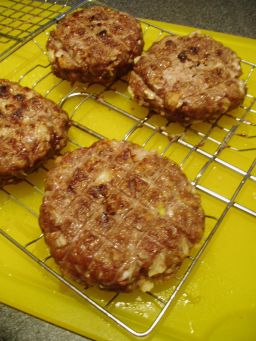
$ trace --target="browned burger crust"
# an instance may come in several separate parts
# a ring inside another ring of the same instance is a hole
[[[32,171],[43,161],[51,156],[62,148],[66,144],[67,138],[67,132],[69,125],[68,115],[62,110],[52,101],[44,98],[36,92],[28,88],[6,80],[0,80],[0,178],[0,187],[9,183],[15,182],[24,177],[28,173]]]
[[[168,36],[153,45],[139,60],[134,67],[134,71],[130,74],[129,87],[132,96],[142,105],[147,106],[159,113],[165,116],[171,121],[207,120],[238,106],[243,100],[246,92],[246,88],[244,82],[238,79],[241,74],[240,60],[232,50],[208,36],[195,32],[187,36]]]
[[[40,224],[52,255],[59,265],[63,273],[89,286],[96,284],[103,288],[121,291],[128,291],[138,286],[144,291],[152,289],[151,279],[168,278],[188,255],[190,249],[202,236],[204,228],[204,216],[199,197],[177,164],[152,152],[148,152],[136,145],[128,142],[100,141],[87,148],[78,149],[58,158],[55,167],[48,174],[45,192],[40,212]]]
[[[51,32],[47,45],[50,60],[52,64],[53,71],[57,76],[70,81],[95,82],[106,84],[127,72],[131,67],[135,57],[141,54],[144,45],[141,27],[135,18],[125,13],[116,11],[105,7],[98,6],[90,8],[83,9],[68,16],[59,22],[55,30]]]

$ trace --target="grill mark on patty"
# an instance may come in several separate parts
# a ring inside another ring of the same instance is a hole
[[[157,169],[150,182],[147,178],[147,183],[148,187],[143,191],[138,192],[140,196],[138,197],[134,197],[116,186],[112,181],[111,183],[111,187],[115,188],[117,191],[121,191],[124,196],[126,196],[126,198],[130,199],[134,202],[137,202],[133,205],[131,201],[130,204],[131,205],[135,207],[138,206],[145,209],[151,209],[156,210],[154,209],[156,208],[149,204],[147,205],[141,203],[141,197],[143,197],[145,193],[146,192],[152,188],[156,188],[157,187],[153,184],[160,178],[161,174],[168,165],[166,162],[163,169],[162,167],[161,170]],[[90,181],[90,184],[86,184],[88,185],[83,189],[88,191],[88,187],[95,187],[97,186],[97,182],[93,181],[93,177],[91,177],[89,173],[87,178],[86,179]],[[127,174],[132,174],[135,170],[136,166],[137,165],[133,164],[129,166],[130,172]],[[100,160],[95,158],[99,163],[95,163],[99,165],[99,170],[101,169]],[[125,167],[124,169],[121,164],[118,168],[120,170],[125,171]],[[109,160],[109,164],[108,169],[110,169],[112,160]],[[81,164],[85,162],[85,160],[84,159],[81,163]],[[90,158],[88,157],[87,161]],[[76,196],[75,199],[77,198]]]

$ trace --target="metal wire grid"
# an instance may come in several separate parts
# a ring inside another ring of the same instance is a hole
[[[54,1],[47,0],[43,1],[24,0],[20,1],[14,0],[1,1],[0,8],[0,61],[5,58],[31,39],[58,20],[71,11],[80,6],[83,1],[76,0]]]
[[[239,194],[248,180],[256,183],[256,177],[254,173],[256,161],[252,159],[247,171],[229,162],[223,160],[221,156],[222,151],[226,149],[231,150],[239,156],[247,151],[256,149],[254,145],[249,143],[256,134],[248,136],[239,134],[239,127],[243,124],[255,128],[256,124],[250,119],[251,114],[254,118],[256,114],[255,106],[256,100],[254,96],[247,94],[249,104],[241,107],[242,114],[234,117],[230,114],[222,114],[215,121],[209,122],[206,130],[197,129],[194,125],[183,126],[180,134],[173,135],[169,131],[173,123],[160,126],[151,121],[152,113],[148,111],[143,118],[124,110],[121,106],[117,106],[109,101],[104,95],[109,91],[129,102],[131,99],[114,83],[106,88],[101,88],[96,94],[91,89],[91,84],[81,87],[75,85],[70,92],[66,93],[60,101],[60,105],[63,106],[72,99],[76,97],[81,99],[70,114],[72,121],[72,126],[80,130],[83,134],[91,136],[96,139],[109,138],[98,131],[94,130],[75,119],[77,111],[91,100],[115,112],[120,116],[128,118],[134,123],[122,138],[125,140],[132,140],[133,136],[145,128],[150,132],[142,144],[145,149],[150,145],[156,135],[161,135],[168,141],[160,154],[166,155],[173,145],[180,145],[188,150],[180,162],[182,167],[193,153],[204,156],[207,160],[197,173],[192,182],[197,189],[213,199],[221,202],[225,205],[223,211],[218,217],[206,216],[210,226],[205,237],[196,253],[188,258],[185,268],[175,279],[176,283],[170,295],[165,299],[153,292],[147,293],[149,301],[157,304],[160,308],[159,312],[143,331],[132,328],[121,318],[111,312],[111,305],[118,301],[119,293],[113,293],[112,297],[103,304],[99,304],[90,293],[88,288],[82,288],[72,283],[57,272],[48,262],[52,258],[48,256],[41,259],[28,249],[31,245],[35,245],[43,239],[42,234],[24,245],[12,237],[4,230],[0,228],[0,234],[26,254],[33,260],[77,294],[134,336],[140,337],[149,335],[159,322],[180,291],[183,285],[213,236],[232,206],[249,215],[256,217],[256,212],[237,200]],[[212,164],[218,164],[240,176],[240,181],[229,198],[199,182]],[[49,64],[44,65],[35,65],[19,77],[21,82],[38,68],[43,68],[46,73],[30,86],[34,89],[51,75]],[[34,216],[38,216],[37,212],[25,204],[6,188],[0,189],[25,210]],[[248,141],[249,147],[241,148],[232,145],[232,139],[236,136],[240,136]],[[156,39],[160,39],[165,33],[172,34],[172,32],[161,29],[144,22],[144,36],[152,26],[159,31]],[[249,67],[246,82],[249,83],[256,70],[256,65],[246,61],[241,62]],[[65,81],[61,80],[56,80],[55,84],[46,90],[44,96],[48,96]],[[230,127],[220,125],[223,117],[230,117],[233,123]],[[209,141],[216,146],[213,152],[205,151],[203,147]],[[42,196],[41,190],[27,178],[24,181]],[[198,137],[197,143],[191,143],[186,138],[190,132]],[[224,133],[223,139],[215,138],[213,132],[216,128]],[[78,142],[70,139],[69,143],[77,147],[81,146]],[[34,43],[45,53],[44,49],[34,38]],[[119,82],[126,86],[126,81],[124,77]],[[47,170],[46,166],[42,167]]]

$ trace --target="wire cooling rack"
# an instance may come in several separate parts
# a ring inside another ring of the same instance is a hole
[[[37,56],[13,77],[22,84],[29,86],[47,97],[56,100],[69,113],[72,123],[67,150],[89,145],[98,139],[111,138],[133,141],[150,150],[157,150],[161,155],[173,158],[184,170],[204,200],[213,204],[220,202],[222,206],[213,216],[205,203],[206,219],[206,230],[203,240],[194,249],[175,276],[164,286],[156,287],[153,291],[143,294],[143,304],[154,306],[149,317],[144,318],[142,326],[131,327],[130,320],[136,321],[136,315],[132,314],[128,317],[121,310],[123,299],[122,294],[111,292],[103,295],[101,290],[82,287],[63,277],[50,256],[41,234],[31,238],[23,236],[19,238],[14,236],[3,225],[0,231],[1,235],[26,254],[34,261],[78,295],[134,336],[146,336],[154,329],[177,296],[207,246],[230,209],[234,208],[256,218],[256,209],[248,198],[248,189],[251,182],[255,187],[256,177],[256,163],[254,159],[256,147],[256,96],[250,92],[252,84],[256,78],[256,65],[244,60],[242,62],[245,80],[248,86],[248,91],[244,103],[233,112],[219,115],[214,121],[192,124],[184,126],[176,123],[169,123],[164,119],[144,108],[139,107],[130,97],[127,91],[127,81],[126,76],[106,87],[95,84],[84,84],[76,83],[71,86],[68,82],[56,78],[52,73],[44,46],[50,32],[46,30],[53,21],[80,6],[92,6],[96,1],[70,2],[71,7],[54,3],[47,3],[45,8],[37,5],[32,1],[21,2],[11,1],[12,5],[11,9],[15,11],[18,4],[28,5],[32,14],[35,8],[40,9],[39,17],[49,20],[40,26],[40,21],[33,24],[30,29],[18,32],[15,42],[1,55],[6,59],[15,58],[13,51],[21,47],[20,54],[33,50]],[[43,177],[52,164],[51,159],[35,175],[31,174],[20,184],[6,186],[0,190],[32,217],[38,217],[38,209],[43,193]],[[147,49],[153,42],[172,32],[160,28],[146,22],[141,21]],[[18,193],[25,188],[34,197],[38,198],[38,205],[25,200]],[[1,35],[1,43],[13,41],[10,31]],[[17,19],[6,11],[1,13],[7,18],[10,14],[13,23]],[[222,186],[218,184],[219,174],[221,174]],[[232,182],[231,186],[225,186],[225,182]],[[212,182],[212,176],[218,180]]]
[[[65,15],[79,6],[83,1],[74,0],[58,1],[39,1],[23,0],[21,1],[11,0],[1,1],[0,8],[0,61],[7,57],[21,46],[44,30],[56,21],[61,19]]]

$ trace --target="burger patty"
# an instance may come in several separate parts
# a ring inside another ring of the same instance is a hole
[[[52,64],[53,71],[57,76],[70,81],[95,82],[106,84],[118,77],[126,73],[131,67],[135,58],[141,54],[144,44],[140,25],[136,19],[125,13],[116,11],[105,7],[97,6],[95,7],[83,9],[68,16],[59,22],[55,30],[51,32],[47,45],[50,60]]]
[[[150,290],[153,286],[151,279],[162,279],[167,278],[176,271],[194,244],[201,239],[204,229],[204,216],[199,197],[177,164],[153,152],[149,152],[130,142],[102,141],[94,143],[91,147],[78,149],[58,158],[55,166],[48,174],[39,221],[51,254],[59,265],[63,273],[88,286],[97,285],[102,288],[120,291],[128,291],[139,286],[144,291]]]
[[[7,80],[0,80],[0,178],[0,186],[17,181],[28,173],[32,171],[43,161],[51,156],[65,146],[67,139],[67,133],[69,125],[68,115],[53,102],[44,98],[36,92],[26,87],[22,87],[18,83],[14,83]]]
[[[154,43],[150,49],[138,60],[130,76],[129,85],[129,89],[132,96],[136,100],[142,105],[149,107],[158,113],[167,117],[168,121],[178,121],[207,120],[238,106],[243,100],[246,92],[246,88],[244,82],[238,79],[241,74],[240,60],[232,50],[208,36],[195,32],[186,36],[168,36],[158,42]]]

